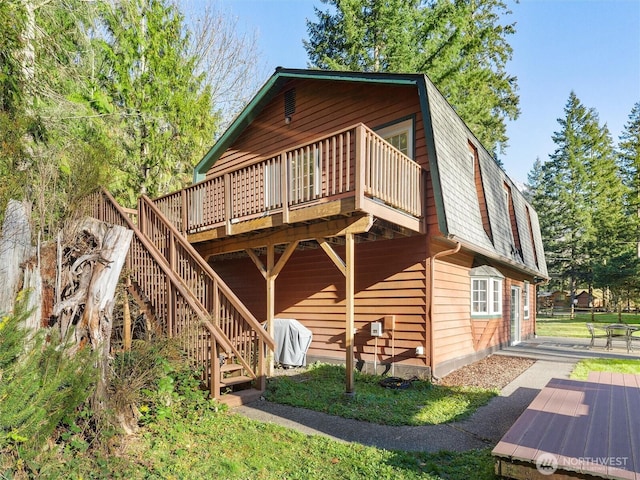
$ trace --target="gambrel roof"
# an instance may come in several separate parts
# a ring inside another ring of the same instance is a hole
[[[538,219],[535,211],[515,185],[460,118],[453,108],[426,75],[328,71],[278,68],[195,168],[194,181],[203,180],[207,172],[275,96],[279,94],[286,83],[295,79],[361,83],[363,89],[368,84],[381,84],[414,86],[423,120],[431,182],[437,211],[438,227],[443,236],[461,242],[464,248],[524,271],[533,276],[548,277]],[[469,156],[470,144],[477,153],[480,181]],[[479,199],[481,195],[484,199],[482,207]]]

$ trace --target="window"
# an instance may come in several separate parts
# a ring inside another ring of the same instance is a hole
[[[410,158],[414,159],[413,144],[413,132],[414,128],[413,123],[413,119],[407,119],[376,130],[376,133],[381,137]]]
[[[472,313],[475,314],[488,313],[487,299],[488,287],[488,283],[487,279],[473,279],[472,284]]]
[[[289,154],[291,168],[290,191],[290,195],[291,199],[294,203],[298,203],[314,199],[320,195],[320,183],[321,179],[320,172],[320,161],[319,150],[314,146],[299,149]]]
[[[470,273],[471,277],[471,316],[500,315],[502,312],[502,293],[503,275],[496,269],[487,265],[473,268]]]
[[[523,294],[523,301],[524,319],[529,319],[530,317],[529,311],[530,297],[530,286],[529,282],[525,281],[524,283]]]
[[[491,281],[492,287],[491,291],[492,295],[492,309],[491,313],[501,313],[502,311],[501,304],[502,300],[501,296],[502,290],[502,279],[492,279]]]

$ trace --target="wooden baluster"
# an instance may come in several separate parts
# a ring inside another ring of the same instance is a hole
[[[284,151],[280,156],[280,192],[282,205],[282,209],[283,223],[289,223],[289,214],[290,210],[288,178],[290,178],[290,170],[289,165],[287,161],[287,155]]]
[[[182,217],[181,223],[181,227],[180,232],[186,236],[189,229],[189,218],[187,204],[187,190],[183,189],[181,192],[181,219]],[[192,192],[192,190],[189,191]]]

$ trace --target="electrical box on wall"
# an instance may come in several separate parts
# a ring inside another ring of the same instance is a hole
[[[395,330],[395,315],[387,315],[383,317],[384,325],[383,325],[385,330]]]
[[[372,322],[371,325],[371,336],[375,337],[379,337],[383,335],[382,323],[380,322]]]

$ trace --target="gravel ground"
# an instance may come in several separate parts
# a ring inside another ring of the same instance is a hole
[[[443,377],[439,383],[446,386],[473,386],[491,389],[495,388],[500,390],[516,378],[533,364],[535,360],[525,358],[499,355],[492,355],[481,360],[458,369]]]
[[[476,362],[460,368],[441,378],[438,384],[448,386],[475,386],[490,389],[495,388],[500,390],[529,368],[536,360],[519,357],[500,355],[492,355]],[[306,371],[306,366],[286,369],[280,368],[276,368],[274,372],[274,376],[280,376],[285,375],[292,376],[302,374]]]

